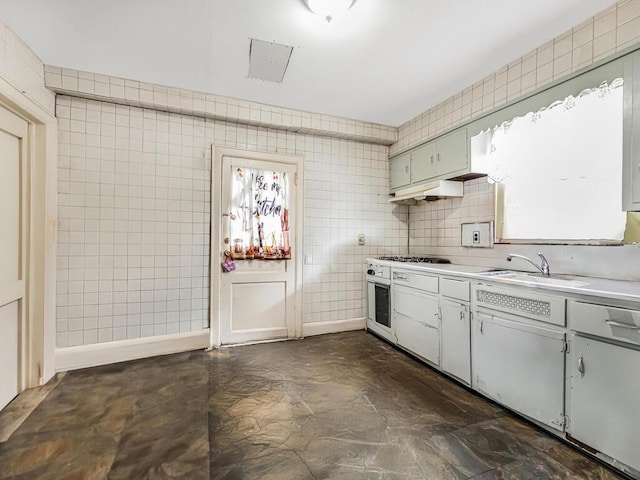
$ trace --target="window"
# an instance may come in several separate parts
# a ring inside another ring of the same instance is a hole
[[[621,205],[623,98],[622,79],[617,79],[594,88],[586,89],[575,97],[571,95],[544,108],[512,119],[472,137],[472,155],[480,156],[479,161],[486,162],[489,181],[497,183],[496,226],[498,241],[528,241],[550,243],[620,243],[624,237],[626,217]]]
[[[228,214],[230,221],[231,244],[230,248],[233,259],[291,259],[291,248],[289,238],[289,176],[284,172],[280,172],[234,166],[231,194],[231,210]]]

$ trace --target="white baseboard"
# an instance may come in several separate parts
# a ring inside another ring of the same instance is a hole
[[[55,370],[59,372],[114,363],[155,356],[207,348],[210,344],[210,333],[207,329],[197,331],[109,342],[56,349],[54,353]]]
[[[364,329],[366,322],[366,318],[357,318],[353,319],[307,323],[303,324],[303,337],[332,333],[344,332],[348,331]]]

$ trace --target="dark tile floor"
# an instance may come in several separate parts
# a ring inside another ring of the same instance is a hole
[[[12,435],[0,445],[0,479],[210,479],[293,479],[611,479],[622,478],[492,403],[482,399],[363,331],[293,341],[173,355],[68,373]]]

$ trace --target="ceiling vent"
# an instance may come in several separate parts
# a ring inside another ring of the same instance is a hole
[[[294,47],[276,43],[264,41],[252,38],[250,43],[249,62],[249,71],[248,76],[251,78],[279,83],[282,83]]]

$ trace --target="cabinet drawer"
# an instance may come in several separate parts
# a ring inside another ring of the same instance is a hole
[[[440,356],[439,349],[439,330],[406,317],[398,316],[395,320],[395,329],[398,345],[408,350],[426,360],[436,365],[439,365]]]
[[[419,323],[431,326],[435,328],[439,328],[439,320],[438,297],[436,296],[413,289],[397,285],[393,287],[393,308],[394,312],[414,320]]]
[[[597,336],[640,345],[640,310],[629,309],[571,301],[569,304],[569,314],[570,328],[573,330]]]
[[[464,301],[470,301],[470,284],[468,281],[456,280],[444,278],[441,282],[441,295],[457,299]]]
[[[439,278],[435,276],[431,276],[407,271],[398,271],[394,270],[392,274],[393,284],[402,285],[433,293],[439,293]]]

